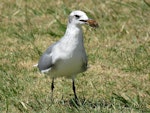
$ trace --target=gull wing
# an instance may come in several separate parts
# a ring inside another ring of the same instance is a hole
[[[88,60],[86,55],[85,53],[82,59],[83,61],[82,68],[83,72],[87,70],[88,66],[87,68],[88,62]]]
[[[41,72],[45,72],[46,70],[46,72],[50,70],[53,65],[52,62],[52,50],[56,43],[53,44],[47,48],[47,49],[43,54],[40,59],[38,63],[38,67]]]

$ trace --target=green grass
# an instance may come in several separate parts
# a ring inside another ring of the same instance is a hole
[[[0,87],[0,112],[3,113],[50,113],[70,112],[91,113],[121,113],[119,112],[128,113],[146,113],[150,112],[150,20],[150,2],[147,0],[126,0],[122,1],[116,0],[109,1],[102,0],[80,1],[75,2],[72,0],[55,1],[49,0],[27,0],[23,1],[8,0],[10,1],[1,0],[0,9]],[[59,39],[64,34],[66,27],[68,16],[71,11],[77,9],[82,10],[86,12],[90,18],[94,18],[98,22],[100,27],[96,30],[91,28],[88,26],[83,26],[85,47],[87,51],[89,60],[89,69],[83,74],[79,74],[76,79],[77,93],[80,101],[80,105],[76,105],[73,100],[73,94],[70,80],[63,78],[59,78],[55,80],[54,100],[54,104],[51,104],[50,97],[50,89],[51,79],[39,73],[38,69],[34,68],[33,65],[36,64],[43,51],[51,44]]]

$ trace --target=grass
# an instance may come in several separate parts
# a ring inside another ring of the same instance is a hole
[[[57,0],[53,1],[43,0],[22,0],[18,1],[12,0],[1,0],[0,9],[0,78],[0,112],[3,113],[7,112],[8,113],[49,113],[66,112],[97,113],[101,112],[104,113],[143,113],[150,112],[150,20],[149,22],[150,14],[150,2],[147,0],[128,0],[120,1],[115,0],[109,1],[99,0],[83,1],[76,0],[76,3],[72,0],[69,1],[65,0],[61,1]],[[63,78],[59,78],[55,80],[54,100],[54,104],[51,104],[49,96],[50,96],[50,89],[51,79],[39,73],[38,69],[34,68],[33,65],[36,64],[41,54],[49,45],[58,40],[63,36],[66,28],[67,18],[70,12],[77,9],[84,10],[90,18],[94,18],[99,23],[100,27],[96,30],[88,27],[89,26],[83,26],[85,47],[88,53],[89,65],[89,69],[83,74],[78,74],[76,81],[77,93],[81,103],[79,106],[74,103],[73,98],[73,93],[71,87],[71,80],[67,80]]]

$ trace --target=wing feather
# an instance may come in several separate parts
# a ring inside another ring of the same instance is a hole
[[[53,44],[47,48],[47,49],[43,54],[40,59],[38,63],[38,67],[40,71],[46,70],[50,69],[53,65],[52,60],[52,50],[56,43]]]

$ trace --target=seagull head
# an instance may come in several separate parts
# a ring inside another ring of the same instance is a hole
[[[86,24],[90,25],[92,27],[98,27],[98,25],[95,20],[91,19],[89,19],[85,12],[78,10],[71,12],[69,16],[69,24],[79,25]]]

